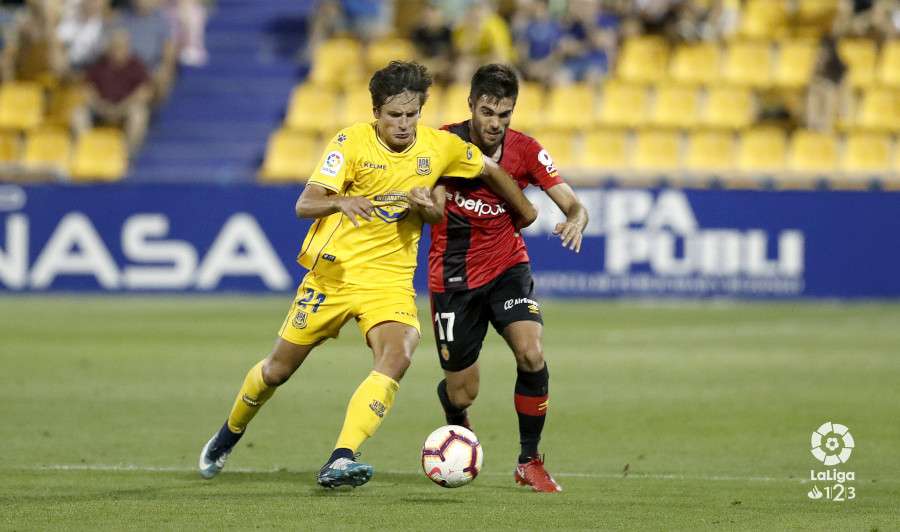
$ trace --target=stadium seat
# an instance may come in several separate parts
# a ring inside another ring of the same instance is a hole
[[[626,81],[644,83],[662,81],[666,76],[669,50],[666,42],[662,38],[654,36],[630,37],[624,44],[616,68],[616,77]]]
[[[745,174],[753,175],[760,174],[768,174],[783,171],[785,166],[786,150],[787,141],[784,131],[779,128],[765,127],[760,127],[745,131],[741,134],[738,151],[737,164],[738,170]]]
[[[629,135],[625,130],[613,129],[593,130],[585,135],[583,155],[581,161],[583,170],[596,173],[623,170],[627,169],[629,165]]]
[[[788,155],[788,170],[800,174],[821,175],[828,176],[834,174],[838,167],[838,153],[836,140],[833,135],[809,130],[798,130],[792,136],[790,143]]]
[[[843,172],[850,175],[859,175],[886,174],[891,172],[892,146],[891,139],[889,135],[858,132],[854,132],[847,135],[840,167]]]
[[[128,168],[128,147],[123,133],[119,129],[111,128],[96,128],[82,134],[77,142],[71,168],[71,176],[74,181],[118,181],[124,177]]]
[[[468,104],[468,99],[470,88],[468,84],[459,83],[455,83],[448,86],[445,91],[443,101],[440,120],[444,123],[453,123],[465,121],[470,118],[471,114]]]
[[[21,147],[19,137],[17,133],[12,131],[0,131],[0,164],[6,164],[17,163],[19,159]]]
[[[706,127],[717,128],[740,129],[747,127],[753,122],[755,114],[751,89],[736,87],[718,86],[710,89],[708,95],[701,123]]]
[[[735,141],[732,132],[712,131],[699,131],[690,133],[684,167],[688,171],[698,173],[716,173],[729,172],[735,169]]]
[[[586,84],[577,84],[573,85],[556,87],[550,90],[546,120],[548,127],[563,130],[587,130],[592,124],[593,120],[595,95],[592,87]]]
[[[880,83],[896,88],[900,88],[900,39],[896,39],[887,42],[883,45],[877,71],[877,78]]]
[[[281,129],[271,134],[268,141],[264,162],[259,176],[261,180],[267,182],[304,181],[312,174],[321,155],[320,144],[313,135]]]
[[[0,86],[0,129],[6,129],[25,130],[32,129],[42,124],[45,110],[43,90],[38,83],[26,82],[8,82]]]
[[[602,126],[623,127],[634,128],[645,124],[648,119],[648,94],[645,86],[614,81],[610,81],[604,84],[598,121]]]
[[[817,53],[817,45],[815,41],[807,39],[784,40],[779,46],[779,52],[774,75],[774,81],[776,86],[789,89],[799,89],[808,85],[812,74]]]
[[[368,73],[372,73],[388,65],[391,60],[402,60],[407,61],[415,58],[415,49],[409,40],[397,37],[385,37],[374,41],[369,44],[366,50],[366,64]]]
[[[528,82],[522,82],[519,87],[519,92],[516,103],[515,110],[511,124],[513,128],[526,132],[538,130],[543,126],[544,120],[543,116],[544,96],[543,88],[539,84]]]
[[[834,19],[837,14],[839,6],[839,0],[798,0],[792,22],[791,29],[794,35],[806,37],[813,37],[817,38],[826,33],[832,28]]]
[[[855,128],[873,131],[900,131],[900,91],[884,88],[873,87],[865,91],[859,104],[853,124]]]
[[[680,163],[680,134],[673,131],[645,130],[637,133],[631,167],[635,170],[641,172],[675,171],[679,169]]]
[[[848,68],[848,79],[851,86],[855,88],[871,86],[874,82],[875,77],[877,50],[874,41],[866,39],[842,39],[838,44],[838,52],[841,58],[846,64]]]
[[[688,129],[697,125],[699,113],[699,98],[698,91],[694,86],[678,85],[665,86],[657,87],[652,118],[652,123],[658,127],[668,127]]]
[[[758,87],[765,87],[771,85],[771,47],[769,42],[751,41],[738,41],[729,44],[723,68],[723,79],[728,82],[739,85]]]
[[[33,130],[27,134],[22,162],[25,167],[30,170],[55,172],[64,175],[68,173],[71,148],[71,142],[67,131],[58,127],[46,127]]]
[[[325,86],[334,90],[345,87],[349,88],[364,82],[363,50],[360,44],[357,40],[349,38],[334,38],[320,43],[313,52],[312,66],[310,76],[311,83]]]
[[[296,86],[291,95],[285,123],[288,128],[302,132],[331,133],[336,126],[334,117],[338,116],[337,99],[334,91],[326,87],[310,84],[303,84]]]
[[[578,168],[577,152],[575,148],[575,138],[572,133],[564,131],[542,131],[537,139],[543,147],[550,155],[555,165],[561,173],[570,172]]]
[[[85,103],[87,97],[85,88],[81,83],[64,85],[53,91],[45,119],[45,124],[66,127],[70,127],[72,119],[73,112],[78,108]]]
[[[692,44],[682,44],[674,52],[670,67],[670,76],[676,81],[683,83],[692,83],[709,84],[714,82],[719,78],[721,54],[719,44],[711,42]]]
[[[758,38],[772,38],[786,35],[787,29],[788,13],[786,7],[786,2],[779,0],[749,0],[742,11],[739,31],[742,36],[753,39]]]
[[[374,121],[372,100],[368,87],[362,85],[347,90],[344,95],[343,104],[339,106],[343,114],[340,123],[349,125],[359,122],[370,122]]]
[[[444,124],[444,117],[442,109],[446,100],[446,92],[441,86],[432,86],[429,90],[429,94],[422,112],[420,119],[421,124],[437,128]],[[462,119],[469,118],[466,114]]]

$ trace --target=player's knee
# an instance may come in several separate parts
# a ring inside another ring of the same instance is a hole
[[[477,397],[478,393],[478,386],[465,386],[452,389],[448,388],[448,395],[452,404],[458,408],[465,409],[471,406]]]
[[[540,370],[544,365],[543,351],[540,341],[534,340],[520,343],[516,345],[514,351],[518,367],[523,370],[530,372],[535,372]]]
[[[384,349],[378,358],[375,369],[398,381],[401,379],[411,364],[412,351],[399,347],[394,348],[388,348]]]
[[[270,386],[279,386],[289,379],[296,369],[283,361],[269,357],[262,366],[262,374],[264,382]]]

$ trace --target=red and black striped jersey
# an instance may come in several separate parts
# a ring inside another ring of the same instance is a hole
[[[432,225],[429,258],[429,285],[432,293],[476,288],[486,284],[511,267],[529,261],[523,238],[515,231],[507,205],[480,180],[445,179],[438,183],[446,186],[446,205],[444,222]],[[558,173],[550,156],[534,138],[508,128],[503,139],[499,164],[517,183],[522,190],[533,184],[545,190],[563,182]],[[470,143],[469,121],[442,126]]]

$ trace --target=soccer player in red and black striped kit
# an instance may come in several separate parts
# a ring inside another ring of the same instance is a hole
[[[538,447],[547,411],[549,375],[543,352],[541,307],[533,296],[533,284],[526,248],[511,212],[491,190],[478,180],[449,179],[438,183],[444,189],[443,204],[434,206],[447,214],[442,222],[432,226],[432,241],[429,256],[429,278],[433,322],[439,359],[446,377],[438,384],[438,395],[448,423],[469,426],[467,410],[477,396],[479,388],[478,358],[489,323],[503,336],[515,356],[517,367],[514,401],[519,423],[521,449],[514,480],[539,492],[556,492],[562,489],[546,470]],[[491,64],[480,67],[473,77],[468,102],[472,114],[470,120],[443,127],[473,143],[502,166],[523,189],[533,184],[544,190],[566,215],[566,221],[557,225],[554,231],[561,238],[563,247],[579,252],[588,216],[572,188],[561,179],[550,156],[536,140],[509,127],[518,92],[518,82],[514,71],[505,65]]]

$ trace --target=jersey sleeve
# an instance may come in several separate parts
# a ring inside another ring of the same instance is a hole
[[[460,139],[457,135],[447,132],[441,132],[442,143],[442,152],[446,158],[446,166],[440,176],[455,177],[468,179],[480,177],[484,170],[484,162],[482,152],[473,144]]]
[[[333,138],[326,148],[312,175],[308,180],[308,183],[318,185],[335,192],[340,193],[343,189],[346,182],[352,180],[352,170],[354,166],[355,154],[353,147],[353,143],[346,130],[342,130]]]
[[[529,181],[533,184],[539,186],[542,190],[546,190],[558,184],[563,183],[563,179],[560,176],[553,160],[547,150],[542,147],[538,141],[531,139],[525,150],[525,160],[528,171]]]

